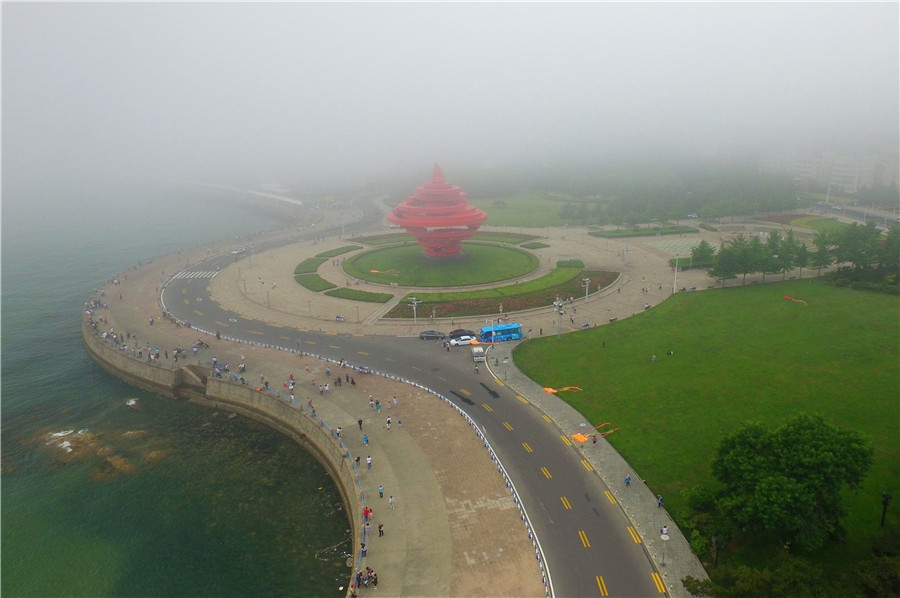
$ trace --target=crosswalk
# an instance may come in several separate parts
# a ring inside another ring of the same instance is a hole
[[[183,271],[173,276],[173,279],[203,278],[208,278],[210,279],[214,277],[218,274],[218,271]]]

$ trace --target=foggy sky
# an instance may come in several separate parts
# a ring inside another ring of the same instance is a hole
[[[860,150],[898,142],[898,3],[848,4],[447,3],[32,4],[2,3],[2,139],[4,180],[25,181],[42,178],[179,177],[223,183],[239,178],[259,181],[286,181],[325,175],[420,170],[426,178],[434,161],[451,173],[457,166],[560,161],[575,156],[588,161],[615,154],[660,151],[676,154],[794,146]]]

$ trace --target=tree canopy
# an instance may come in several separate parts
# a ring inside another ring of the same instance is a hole
[[[821,416],[799,415],[773,431],[759,423],[745,425],[720,441],[712,465],[713,475],[725,486],[717,502],[718,508],[737,529],[746,532],[772,531],[782,540],[804,550],[817,549],[828,539],[841,534],[840,518],[844,515],[839,493],[844,484],[852,488],[859,485],[872,463],[873,452],[867,440],[857,431],[837,428],[825,422]]]

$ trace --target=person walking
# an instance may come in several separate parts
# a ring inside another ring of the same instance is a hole
[[[367,461],[367,469],[371,469],[372,464],[372,460],[371,456],[367,456],[366,463]]]
[[[624,479],[626,487],[630,486],[631,478],[630,474],[626,474],[625,479]]]
[[[379,498],[383,498],[384,487],[383,485],[379,485],[378,489],[379,493]]]
[[[383,537],[384,534],[383,529],[383,523],[379,522],[378,527],[378,533],[379,537]]]
[[[368,439],[367,434],[364,434],[363,437],[363,441],[366,447],[367,445],[368,447]]]
[[[658,495],[657,498],[658,508],[664,507],[664,503],[663,499],[661,495]]]
[[[358,420],[358,424],[360,431],[362,430],[363,422],[362,418],[359,418]]]
[[[395,499],[392,494],[389,498],[389,502],[391,510],[395,510]]]
[[[361,543],[361,557],[366,557],[367,555],[367,547],[365,543]]]
[[[355,459],[355,461],[357,469],[358,469],[360,464],[361,456],[358,454]]]

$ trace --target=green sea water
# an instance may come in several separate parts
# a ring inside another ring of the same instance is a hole
[[[102,372],[83,352],[80,335],[81,313],[92,290],[123,270],[171,252],[217,240],[231,240],[279,226],[279,219],[258,206],[246,207],[194,187],[164,186],[150,189],[4,190],[2,229],[2,492],[2,596],[339,596],[348,578],[349,525],[336,487],[322,466],[295,443],[258,423],[210,409],[140,391]],[[85,449],[69,453],[56,445],[75,437],[89,439]],[[136,409],[125,405],[129,398],[138,398]]]

